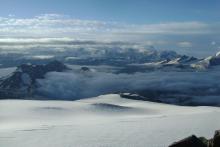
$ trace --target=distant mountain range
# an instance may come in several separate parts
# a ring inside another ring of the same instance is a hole
[[[81,65],[104,65],[119,66],[121,67],[137,65],[142,66],[158,68],[158,67],[173,66],[181,68],[186,68],[184,67],[190,68],[203,69],[209,67],[213,65],[219,65],[219,53],[218,55],[203,59],[197,59],[197,58],[179,54],[173,51],[162,51],[156,50],[153,46],[145,47],[140,47],[121,45],[102,45],[81,47],[57,49],[46,49],[46,50],[42,48],[32,49],[22,52],[16,52],[0,53],[0,68],[7,67],[12,67],[17,66],[28,63],[35,64],[43,64],[48,63],[52,61],[57,60],[66,64]]]
[[[144,48],[116,46],[114,46],[104,46],[86,47],[82,47],[70,49],[65,49],[60,50],[54,49],[33,49],[23,52],[10,52],[6,54],[0,53],[0,59],[1,67],[5,67],[18,66],[22,64],[28,63],[37,64],[42,64],[46,62],[50,62],[54,60],[58,60],[64,63],[79,65],[106,65],[123,66],[134,63],[138,63],[155,62],[165,60],[172,60],[181,56],[173,51],[158,51],[153,47]]]
[[[89,56],[86,58],[82,58],[78,59],[72,58],[63,62],[67,63],[84,64],[81,67],[81,72],[92,72],[88,65],[110,65],[121,66],[114,74],[119,74],[124,73],[129,74],[137,72],[145,72],[155,70],[175,71],[179,71],[183,72],[188,71],[192,72],[199,71],[208,70],[213,67],[220,65],[220,52],[213,56],[208,57],[203,59],[197,59],[197,58],[184,55],[180,55],[175,52],[171,51],[157,51],[153,49],[147,50],[120,49],[110,50],[107,49],[103,51],[96,51],[94,56]],[[69,68],[61,61],[54,60],[45,64],[23,64],[19,65],[15,71],[9,75],[0,79],[0,99],[11,98],[22,98],[33,99],[36,95],[35,91],[39,86],[36,81],[39,79],[44,79],[45,75],[50,72],[63,72],[71,69]],[[189,101],[190,97],[179,91],[172,90],[144,89],[132,91],[124,91],[130,93],[127,95],[122,93],[122,97],[123,96],[133,99],[147,100],[168,103],[173,103],[185,105],[198,105]],[[173,97],[175,94],[179,98],[171,101],[168,99],[163,99],[163,97]],[[93,53],[88,53],[84,50],[81,50],[79,54],[83,54],[83,53],[91,55]],[[192,90],[191,94],[195,94]]]

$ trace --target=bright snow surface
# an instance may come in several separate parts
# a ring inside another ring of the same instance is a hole
[[[213,107],[190,107],[176,106],[143,101],[132,100],[121,98],[119,95],[114,94],[110,95],[105,95],[94,98],[85,99],[76,101],[46,101],[24,100],[0,100],[0,147],[163,147],[167,146],[173,142],[193,134],[195,134],[199,136],[212,137],[214,130],[220,129],[220,109]]]

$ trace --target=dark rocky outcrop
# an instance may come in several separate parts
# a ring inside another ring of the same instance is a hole
[[[85,72],[91,71],[90,70],[90,68],[83,66],[85,67],[81,67],[80,71]]]
[[[176,142],[169,146],[170,147],[220,147],[220,130],[217,130],[215,133],[214,137],[211,139],[207,139],[203,137],[199,137],[199,138],[194,135],[191,136],[177,142]]]
[[[0,85],[1,88],[5,88],[9,89],[13,88],[20,88],[22,83],[25,85],[33,84],[37,81],[35,80],[38,79],[44,78],[44,77],[46,73],[55,71],[56,72],[61,72],[68,69],[64,64],[60,62],[55,60],[45,65],[37,65],[27,64],[23,64],[17,67],[16,71],[10,76],[4,79]],[[29,83],[28,81],[29,79]],[[24,80],[26,81],[23,81]]]
[[[170,147],[206,147],[206,144],[205,144],[198,138],[194,135],[191,136],[186,138],[177,142],[176,142],[169,146]]]
[[[215,133],[213,140],[213,147],[220,147],[220,130],[217,130]]]
[[[4,78],[0,80],[0,98],[16,98],[23,97],[27,95],[30,96],[30,95],[33,91],[33,90],[36,86],[36,80],[44,78],[45,75],[49,72],[61,72],[68,69],[64,64],[56,60],[54,61],[47,63],[49,64],[41,65],[23,64],[17,67],[16,71]]]

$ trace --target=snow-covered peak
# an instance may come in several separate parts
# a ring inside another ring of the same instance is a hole
[[[25,93],[29,93],[31,89],[32,88],[36,86],[36,80],[39,79],[44,78],[44,75],[49,72],[55,71],[57,72],[61,72],[68,69],[64,64],[58,61],[54,61],[44,65],[37,65],[27,64],[23,64],[17,67],[17,70],[10,75],[5,78],[1,80],[0,85],[0,90],[2,91],[6,91],[7,95],[4,96],[7,97],[14,97],[10,95],[10,92],[8,96],[8,91],[14,92],[15,90],[22,93],[22,95]],[[15,94],[18,95],[18,94],[19,93]]]
[[[216,57],[220,57],[220,51],[216,53]]]
[[[205,58],[197,63],[190,65],[193,67],[199,69],[203,69],[203,70],[211,67],[212,66],[216,66],[220,65],[220,52],[217,52],[216,55],[207,57],[208,58]]]

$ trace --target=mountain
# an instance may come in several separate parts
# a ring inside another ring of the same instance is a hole
[[[92,66],[86,65],[82,66],[74,65],[68,65],[68,67],[62,62],[56,60],[48,63],[49,64],[23,64],[17,67],[16,71],[6,77],[0,79],[0,98],[32,98],[37,95],[44,97],[46,99],[53,99],[57,98],[62,100],[67,99],[78,99],[95,96],[102,94],[117,93],[130,93],[130,95],[122,95],[133,99],[137,99],[167,103],[182,105],[202,105],[219,106],[220,102],[217,98],[219,95],[219,87],[215,76],[217,71],[209,72],[209,66],[217,66],[218,64],[220,53],[218,53],[214,56],[204,59],[198,59],[194,57],[183,55],[179,55],[171,51],[165,51],[159,52],[152,49],[148,52],[144,50],[143,52],[154,61],[152,62],[130,64],[120,65],[120,67],[114,66]],[[193,65],[198,65],[205,61],[208,64],[206,73],[202,72],[197,72],[199,68]],[[119,63],[118,60],[111,59],[112,63]],[[70,68],[72,68],[71,72],[63,72]],[[110,61],[110,60],[105,59],[105,61]],[[62,72],[64,73],[55,73],[57,72]]]
[[[197,63],[190,65],[194,68],[199,69],[206,69],[211,67],[220,65],[220,52],[217,52],[216,55],[207,57],[208,58],[203,59]]]
[[[168,59],[173,59],[180,56],[175,52],[171,51],[158,51],[154,49],[144,49],[144,50],[132,48],[103,48],[105,49],[101,49],[89,50],[83,49],[83,53],[81,50],[77,55],[73,56],[66,56],[64,62],[69,64],[88,65],[108,65],[119,66],[123,66],[134,63],[138,63],[151,62],[163,60]],[[74,55],[72,53],[68,55]]]
[[[149,62],[138,64],[137,63],[129,65],[134,69],[138,67],[146,70],[157,70],[159,69],[169,71],[173,71],[179,70],[183,71],[194,70],[194,69],[191,65],[191,64],[196,63],[200,60],[194,57],[185,55],[180,55],[170,56],[172,55],[172,52],[170,52],[171,54],[167,53],[165,57],[163,54],[163,58],[158,58],[161,60],[150,62]],[[165,58],[166,57],[168,58]]]
[[[173,66],[171,67],[182,68],[190,68],[190,64],[193,63],[197,62],[198,60],[197,58],[189,56],[183,55],[181,56],[180,56],[171,60],[166,60],[162,62],[161,63],[162,67]]]
[[[0,59],[1,67],[7,67],[18,66],[25,63],[42,64],[46,62],[50,62],[54,60],[58,60],[62,62],[67,64],[82,65],[104,65],[123,66],[134,63],[138,63],[155,62],[165,60],[167,59],[172,60],[176,58],[180,57],[180,55],[173,51],[160,51],[151,46],[147,47],[132,46],[106,45],[95,45],[97,46],[91,45],[93,46],[88,46],[64,49],[61,51],[54,49],[44,49],[38,48],[31,50],[27,53],[23,54],[21,53],[14,54],[16,53],[0,54]]]
[[[37,65],[27,64],[23,64],[17,67],[16,71],[7,77],[4,78],[0,80],[0,98],[3,97],[3,98],[6,97],[23,97],[27,95],[32,94],[33,90],[37,85],[36,84],[36,80],[38,79],[42,79],[46,73],[55,71],[56,72],[61,72],[68,69],[64,64],[60,62],[55,60],[56,61],[49,62],[48,64],[44,65]]]
[[[194,135],[188,137],[179,141],[175,142],[171,145],[168,147],[187,147],[185,146],[190,147],[219,147],[220,145],[220,130],[216,130],[213,138],[209,139],[207,139],[204,137],[197,137]]]
[[[194,57],[183,55],[178,55],[180,56],[171,60],[167,59],[159,62],[147,63],[149,65],[154,65],[161,68],[161,67],[163,68],[168,66],[170,67],[174,67],[184,69],[190,69],[201,70],[205,70],[212,67],[220,65],[220,52],[219,52],[214,55],[215,56],[210,56],[206,58],[203,59],[199,59]]]

